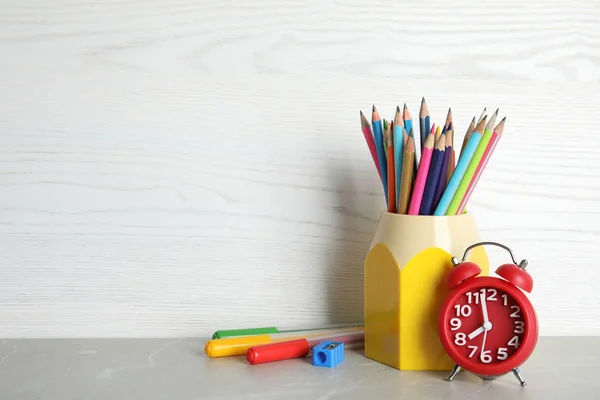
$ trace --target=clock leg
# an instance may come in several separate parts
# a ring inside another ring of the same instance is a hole
[[[458,373],[459,371],[460,373],[461,368],[459,365],[455,365],[455,366],[446,380],[451,382]]]
[[[519,381],[521,386],[523,387],[526,386],[526,382],[523,379],[520,373],[520,372],[519,368],[514,368],[512,372]]]

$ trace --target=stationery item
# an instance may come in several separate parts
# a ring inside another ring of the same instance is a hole
[[[387,202],[387,170],[386,166],[387,164],[384,146],[383,135],[383,130],[382,121],[380,116],[375,106],[373,104],[372,121],[371,121],[373,128],[373,136],[376,148],[376,152],[378,157],[378,163],[380,167],[381,177],[382,182]]]
[[[356,323],[352,324],[345,324],[314,328],[293,329],[283,330],[273,326],[267,327],[256,327],[221,330],[215,331],[212,336],[212,339],[221,339],[230,337],[247,336],[267,334],[289,333],[302,332],[332,330],[359,327],[363,325],[362,323]]]
[[[440,171],[440,174],[437,184],[432,205],[432,212],[439,202],[445,188],[446,188],[447,182],[443,177]],[[441,171],[446,171],[452,155],[453,149],[450,136],[446,134],[445,139],[445,147],[444,156],[442,164]]]
[[[371,128],[371,126],[361,110],[360,112],[361,126],[363,134],[367,143],[370,152],[380,178],[382,178],[380,167],[378,159],[376,147]]]
[[[257,346],[249,348],[246,354],[246,358],[249,363],[254,365],[284,360],[296,358],[301,358],[309,355],[313,348],[324,339],[300,339]],[[365,332],[362,330],[341,335],[337,335],[327,338],[337,342],[341,342],[345,344],[346,348],[352,348],[364,346],[364,340]]]
[[[387,174],[388,182],[387,186],[388,192],[387,198],[388,208],[388,212],[396,213],[396,196],[395,179],[394,150],[394,146],[392,132],[392,126],[386,124],[386,128],[384,132],[384,139],[386,143],[387,157]]]
[[[399,106],[397,106],[393,126],[394,161],[395,189],[395,197],[396,209],[400,202],[400,197],[401,177],[403,161],[402,160],[404,150],[405,132],[401,111]]]
[[[493,127],[488,124],[484,129],[484,133],[471,160],[470,161],[468,166],[446,211],[446,215],[456,215],[459,206],[466,192],[468,187],[472,180],[476,170],[491,139]],[[494,122],[497,116],[498,110],[497,110],[492,116],[489,122]]]
[[[494,129],[494,132],[491,139],[477,168],[474,176],[468,187],[466,192],[461,202],[457,211],[457,214],[461,214],[463,213],[468,202],[488,162],[492,155],[495,148],[503,133],[504,126],[506,118],[505,116],[500,122]]]
[[[435,131],[435,136],[434,141],[437,141],[437,139],[441,134],[441,127],[439,126],[438,125]]]
[[[306,338],[326,338],[336,334],[346,333],[365,329],[363,326],[343,329],[329,329],[318,331],[299,332],[276,334],[267,334],[251,336],[233,337],[221,339],[212,339],[207,342],[205,346],[205,353],[212,358],[241,355],[244,355],[249,348],[260,345]]]
[[[445,174],[446,184],[448,183],[454,171],[455,167],[455,152],[453,142],[454,144],[454,130],[452,121],[448,125],[447,135],[450,140],[451,151],[449,163],[446,170],[445,169]],[[444,174],[441,175],[444,176]]]
[[[447,113],[447,117],[444,126],[444,131],[446,131],[449,129],[450,123],[451,125],[453,121],[452,116],[452,112],[450,107]]]
[[[431,215],[433,205],[433,201],[437,184],[439,179],[445,179],[442,175],[442,166],[445,152],[446,134],[440,134],[436,141],[432,157],[421,204],[419,212],[419,215]]]
[[[485,106],[484,108],[478,120],[477,119],[477,124],[475,125],[479,125],[479,124],[481,121],[482,120],[486,117],[487,117],[487,109]]]
[[[480,132],[482,132],[484,128],[486,120],[486,116],[476,128],[471,136],[463,154],[460,158],[451,179],[448,183],[440,200],[435,210],[434,215],[439,216],[446,215],[446,212],[449,206],[469,164],[478,146],[482,136]]]
[[[330,340],[325,340],[317,345],[313,350],[313,365],[320,367],[334,367],[340,364],[344,359],[344,343]]]
[[[473,131],[476,125],[475,120],[476,120],[474,116],[471,122],[463,139],[460,155],[462,155],[463,152],[465,147],[468,142]]]
[[[432,155],[433,152],[434,136],[430,134],[426,140],[422,151],[421,160],[418,167],[418,170],[413,189],[411,197],[408,215],[418,215],[428,174]]]
[[[412,130],[413,128],[413,124],[411,115],[406,104],[407,103],[404,103],[403,114],[404,126],[410,136],[413,136]],[[420,158],[418,155],[421,153],[419,151],[419,154],[415,154],[415,159],[417,163],[419,162]]]
[[[403,161],[401,183],[401,199],[400,204],[397,210],[399,214],[407,214],[409,201],[410,200],[414,169],[414,136],[408,136],[403,157]]]
[[[430,123],[430,114],[424,97],[423,96],[419,113],[420,131],[420,137],[419,148],[422,148],[427,136],[429,133],[431,128]]]

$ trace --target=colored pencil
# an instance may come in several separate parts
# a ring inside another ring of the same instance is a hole
[[[453,151],[452,145],[450,141],[451,139],[449,135],[445,135],[445,147],[444,156],[442,164],[441,171],[446,171],[452,154],[452,149]],[[441,197],[447,184],[447,182],[441,174],[439,175],[433,202],[433,208],[437,207]]]
[[[459,206],[474,176],[478,166],[480,163],[487,147],[492,137],[493,126],[488,123],[484,129],[484,133],[470,162],[450,203],[446,212],[446,215],[456,215]],[[490,122],[495,121],[498,111],[497,109],[490,120]]]
[[[450,160],[444,174],[446,175],[442,175],[443,178],[445,176],[446,182],[447,183],[449,182],[454,171],[456,163],[455,156],[455,152],[453,143],[454,141],[454,132],[453,123],[454,122],[450,121],[446,135],[450,138],[451,149]]]
[[[438,125],[435,131],[435,139],[433,140],[437,140],[437,139],[441,134],[441,127],[439,126]]]
[[[445,189],[443,194],[434,212],[434,215],[439,216],[445,215],[452,200],[470,162],[477,148],[482,137],[481,133],[485,127],[486,117],[485,117],[476,128],[471,136],[463,154],[459,158],[457,165],[453,174]]]
[[[393,126],[385,124],[387,125],[387,129],[384,130],[384,136],[386,144],[387,154],[387,167],[388,189],[388,212],[392,213],[396,213],[396,200],[395,177],[394,152],[393,134],[392,133]]]
[[[374,141],[376,146],[376,150],[378,157],[378,161],[380,168],[381,174],[381,178],[384,189],[384,193],[386,197],[386,203],[387,201],[387,164],[384,146],[383,137],[383,130],[381,118],[375,106],[373,104],[373,109],[371,121],[372,121],[373,133]]]
[[[465,147],[468,142],[473,131],[476,125],[476,119],[474,116],[471,122],[463,139],[462,145],[460,153],[462,155],[463,152]]]
[[[475,125],[479,125],[479,124],[484,117],[487,117],[487,109],[485,106],[484,108],[478,120],[477,119],[477,124]]]
[[[381,179],[381,173],[379,164],[377,156],[377,152],[371,126],[368,121],[364,115],[361,110],[360,112],[361,126],[363,134],[367,143],[370,152],[378,173]]]
[[[413,124],[411,115],[407,107],[406,103],[404,103],[403,114],[404,126],[410,136],[412,136],[412,134]],[[419,151],[417,151],[416,144],[415,142],[415,159],[418,163],[420,159],[420,152],[422,151],[419,146]]]
[[[430,134],[425,141],[421,156],[421,160],[419,163],[417,174],[412,192],[408,214],[411,215],[418,215],[423,197],[423,193],[425,186],[433,152],[434,136]]]
[[[495,148],[503,133],[506,117],[504,117],[500,122],[494,129],[494,132],[481,161],[469,186],[466,193],[461,202],[458,209],[457,214],[461,214],[463,213],[470,198],[482,174],[492,155]]]
[[[397,106],[393,126],[394,161],[395,171],[394,170],[395,182],[395,201],[396,209],[400,202],[400,195],[402,167],[403,163],[402,159],[404,150],[404,129],[401,111],[399,106]]]
[[[451,108],[449,108],[447,115],[447,117],[444,126],[444,131],[447,131],[449,127],[452,123],[453,121]]]
[[[407,213],[411,192],[414,168],[414,156],[415,152],[414,147],[414,136],[407,136],[407,142],[404,151],[401,184],[401,199],[400,204],[397,210],[399,214],[405,214]]]
[[[423,96],[419,113],[420,131],[420,148],[422,148],[428,134],[431,128],[430,125],[430,114],[424,97]]]
[[[440,134],[436,141],[435,145],[425,186],[419,212],[420,215],[431,215],[434,197],[439,177],[442,172],[442,167],[445,151],[446,134]]]

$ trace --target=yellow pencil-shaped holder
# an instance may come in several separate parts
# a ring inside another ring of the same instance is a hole
[[[454,216],[415,216],[383,212],[381,216],[368,254],[364,262],[365,316],[365,356],[379,362],[401,370],[451,370],[455,365],[444,350],[438,336],[437,323],[439,308],[448,291],[445,286],[445,277],[452,267],[451,256],[461,259],[467,246],[479,241],[479,233],[472,215],[468,213]],[[482,275],[488,275],[489,268],[488,259],[483,247],[478,247],[469,253],[469,260],[478,264],[482,270]]]

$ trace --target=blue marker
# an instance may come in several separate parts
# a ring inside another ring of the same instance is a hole
[[[452,200],[476,150],[482,137],[480,133],[474,131],[461,156],[454,172],[442,196],[434,213],[435,216],[444,216]]]

